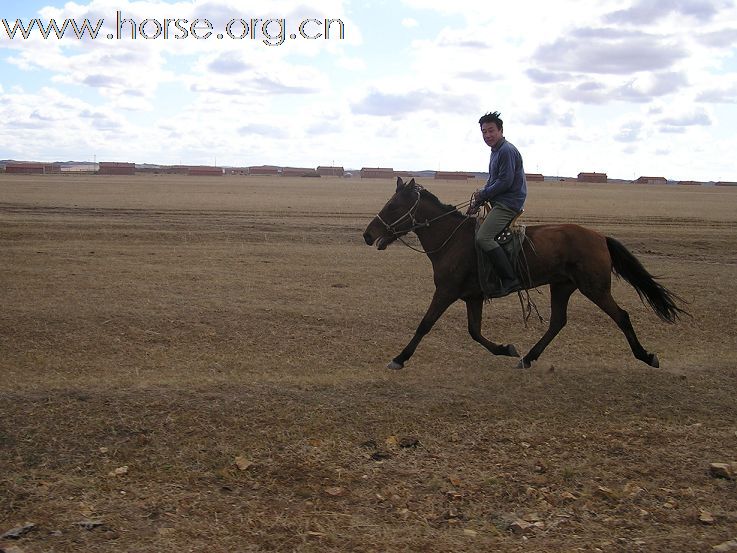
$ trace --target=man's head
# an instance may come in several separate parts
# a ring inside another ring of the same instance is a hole
[[[500,117],[500,113],[495,111],[496,112],[484,114],[479,120],[482,136],[485,142],[488,146],[493,147],[503,138],[503,122]]]

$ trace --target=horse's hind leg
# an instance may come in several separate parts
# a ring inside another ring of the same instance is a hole
[[[571,282],[550,283],[551,303],[551,316],[549,326],[546,332],[527,354],[520,361],[517,368],[527,368],[531,367],[531,363],[538,359],[544,350],[566,324],[567,320],[567,308],[569,299],[572,293],[576,290],[577,286]]]
[[[656,354],[648,352],[641,344],[638,339],[627,312],[620,307],[613,298],[609,289],[599,293],[594,293],[582,289],[582,293],[611,317],[624,334],[628,342],[635,357],[653,367],[659,367],[659,361]]]
[[[503,345],[494,343],[483,336],[481,332],[483,301],[481,297],[466,300],[468,324],[468,331],[472,338],[483,346],[494,355],[503,355],[515,357],[519,356],[517,349],[511,344]]]

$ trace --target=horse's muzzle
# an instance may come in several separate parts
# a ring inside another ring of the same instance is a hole
[[[363,237],[366,244],[370,246],[375,245],[378,250],[383,250],[396,239],[395,235],[387,234],[383,224],[376,218],[374,218],[364,231]]]
[[[388,236],[381,234],[375,237],[368,229],[363,235],[364,240],[366,244],[370,246],[375,245],[378,250],[382,250],[386,249],[388,245],[392,243],[395,239],[394,237]]]

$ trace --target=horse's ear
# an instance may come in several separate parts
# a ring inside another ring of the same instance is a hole
[[[415,180],[413,177],[408,184],[408,185],[413,186],[415,186],[416,185]]]
[[[397,187],[396,191],[399,192],[404,186],[404,184],[401,178],[402,177],[397,177]]]

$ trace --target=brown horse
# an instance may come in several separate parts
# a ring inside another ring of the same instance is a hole
[[[567,307],[570,296],[577,289],[612,318],[624,334],[635,357],[653,367],[660,366],[656,354],[648,352],[639,342],[626,311],[620,308],[611,295],[611,277],[612,271],[633,286],[643,302],[647,302],[661,320],[674,324],[684,311],[677,304],[681,299],[661,285],[621,243],[614,239],[574,224],[548,224],[527,227],[523,252],[528,264],[528,273],[520,276],[527,289],[549,284],[551,300],[551,315],[548,329],[530,351],[519,360],[518,368],[529,368],[567,322]],[[453,206],[443,204],[434,195],[412,180],[405,183],[398,177],[396,192],[367,227],[363,235],[366,243],[381,250],[411,231],[415,232],[433,267],[435,290],[430,306],[409,343],[387,366],[399,370],[414,353],[419,343],[449,306],[459,299],[466,303],[469,334],[494,355],[519,356],[515,346],[497,344],[486,339],[481,333],[483,294],[479,283],[474,239],[475,218],[464,215]]]

